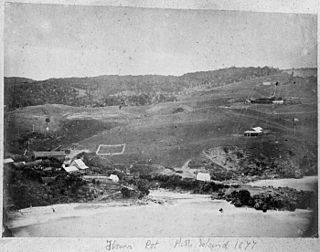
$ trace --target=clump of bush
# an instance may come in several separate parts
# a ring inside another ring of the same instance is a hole
[[[218,198],[224,198],[229,201],[237,207],[247,206],[255,208],[257,210],[261,210],[265,212],[270,209],[277,209],[293,211],[297,208],[303,209],[312,208],[313,206],[314,193],[310,191],[298,191],[294,189],[288,188],[280,188],[275,191],[271,192],[263,192],[252,196],[248,190],[235,190],[231,193],[226,195],[221,191]]]

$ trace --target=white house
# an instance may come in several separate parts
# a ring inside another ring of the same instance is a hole
[[[111,174],[108,178],[114,182],[118,182],[119,181],[119,177],[117,175]]]
[[[11,158],[7,158],[3,160],[4,164],[9,164],[14,162],[15,161]]]
[[[75,159],[77,160],[72,161],[71,166],[74,166],[81,170],[84,170],[89,168],[90,167],[86,166],[84,162],[80,159]]]
[[[211,178],[209,173],[199,172],[198,173],[196,179],[196,180],[203,181],[210,181],[211,179]]]
[[[69,173],[78,172],[79,171],[77,167],[73,166],[63,166],[65,165],[62,166],[65,171]]]
[[[262,128],[258,126],[259,127],[253,127],[252,129],[257,132],[262,132],[263,130],[263,128]]]
[[[247,136],[257,136],[262,135],[263,131],[263,128],[259,127],[254,127],[250,130],[248,130],[244,132],[244,135]]]
[[[274,104],[284,104],[284,101],[282,100],[276,100],[271,102]]]

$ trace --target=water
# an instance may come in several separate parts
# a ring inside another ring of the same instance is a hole
[[[297,190],[314,191],[318,191],[317,187],[318,181],[318,177],[316,176],[308,176],[298,179],[290,178],[288,179],[260,180],[248,183],[248,185],[257,186],[264,186],[283,187],[288,187],[293,188]]]

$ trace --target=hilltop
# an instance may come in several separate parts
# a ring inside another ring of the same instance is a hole
[[[97,106],[99,107],[126,104],[124,105],[141,105],[152,104],[176,100],[177,95],[185,92],[191,88],[209,88],[226,85],[237,82],[275,74],[281,71],[278,69],[267,67],[255,67],[241,68],[233,67],[229,68],[210,71],[189,73],[179,76],[144,75],[136,76],[126,75],[128,76],[109,75],[93,77],[75,78],[54,78],[42,81],[36,81],[24,78],[12,77],[4,79],[5,93],[5,104],[8,109],[37,105],[50,104],[61,104],[75,106]]]

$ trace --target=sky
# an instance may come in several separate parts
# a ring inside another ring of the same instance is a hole
[[[303,14],[266,13],[235,11],[158,9],[120,7],[30,4],[7,3],[5,7],[4,52],[4,75],[24,77],[40,80],[49,78],[94,76],[103,75],[142,75],[146,74],[179,75],[189,72],[212,70],[232,66],[271,66],[283,69],[303,67],[317,67],[317,22],[316,15]]]

